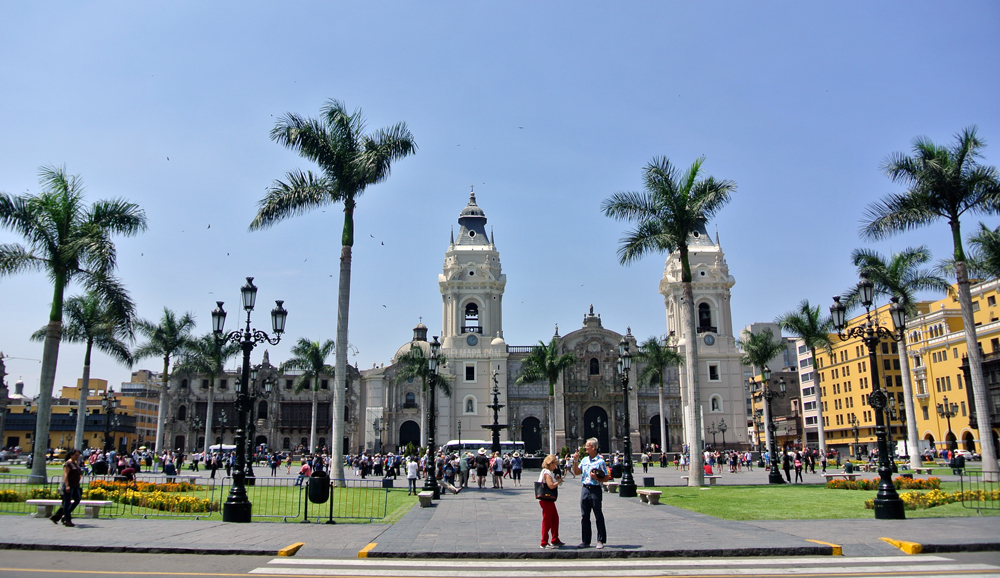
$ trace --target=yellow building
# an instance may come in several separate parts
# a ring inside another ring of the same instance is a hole
[[[947,297],[941,300],[917,304],[921,314],[906,323],[913,378],[918,437],[923,447],[933,447],[939,450],[958,448],[979,453],[978,430],[970,427],[973,402],[965,369],[967,352],[964,327],[957,298]],[[990,281],[972,285],[973,314],[980,350],[983,354],[983,368],[988,390],[997,398],[997,368],[1000,364],[1000,307],[996,304],[1000,296],[1000,281]],[[946,397],[948,406],[957,410],[950,420],[938,414],[938,406],[944,407]],[[990,405],[996,413],[998,400],[992,398]],[[999,430],[994,426],[993,433],[995,440]]]
[[[816,385],[820,390],[826,441],[828,449],[835,449],[843,455],[854,457],[863,456],[876,447],[874,409],[867,405],[867,396],[872,393],[873,381],[868,350],[861,340],[856,338],[843,341],[836,335],[830,335],[833,348],[829,352],[817,351],[817,365],[813,372],[819,377]],[[902,384],[897,342],[883,341],[877,349],[877,377],[879,382],[896,401],[897,407],[901,407],[903,401]],[[889,329],[893,329],[888,303],[872,311],[873,318]],[[891,425],[890,431],[893,441],[904,439],[901,422],[895,421]],[[848,328],[858,326],[865,322],[865,313],[848,320]]]

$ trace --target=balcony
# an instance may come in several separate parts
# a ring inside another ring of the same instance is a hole
[[[473,333],[482,334],[482,326],[464,326],[460,329],[463,334],[468,333]]]
[[[707,333],[718,333],[717,327],[711,326],[700,326],[696,329],[698,334],[709,332]]]

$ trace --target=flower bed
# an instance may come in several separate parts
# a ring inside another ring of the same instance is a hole
[[[89,483],[90,489],[103,489],[109,491],[113,491],[131,489],[140,492],[152,492],[156,491],[168,493],[202,491],[206,490],[204,486],[198,486],[187,482],[173,483],[156,483],[136,481],[131,482],[123,481],[116,481],[94,480]]]
[[[219,503],[200,497],[177,495],[185,492],[203,491],[204,487],[191,484],[186,482],[157,484],[145,482],[129,482],[94,480],[84,492],[84,499],[109,500],[114,502],[164,511],[190,513],[218,511]]]
[[[880,483],[880,478],[866,479],[862,479],[857,480],[833,479],[828,481],[826,485],[827,489],[868,490],[877,490]],[[902,477],[893,478],[893,484],[897,490],[904,489],[928,489],[939,490],[941,481],[938,477],[933,477],[926,479],[914,479]]]
[[[900,494],[902,500],[906,509],[912,510],[929,508],[961,501],[975,501],[1000,500],[1000,490],[994,490],[990,492],[982,490],[949,493],[943,492],[937,489],[924,493],[911,491]],[[874,509],[874,500],[866,500],[865,509]]]

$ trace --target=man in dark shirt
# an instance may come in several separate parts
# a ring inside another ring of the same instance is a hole
[[[478,488],[482,490],[485,486],[486,478],[489,466],[489,459],[484,448],[480,448],[475,459],[475,463]]]

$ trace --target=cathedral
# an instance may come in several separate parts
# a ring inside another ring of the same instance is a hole
[[[451,394],[436,388],[434,442],[439,446],[450,440],[490,439],[494,413],[489,407],[495,392],[501,405],[498,422],[507,425],[500,439],[523,441],[527,453],[580,447],[588,437],[598,438],[602,451],[622,451],[628,438],[635,452],[652,443],[674,453],[684,450],[684,372],[668,367],[662,393],[666,440],[661,440],[659,387],[638,387],[637,378],[643,367],[638,360],[631,365],[627,408],[617,368],[619,342],[624,338],[634,354],[639,346],[628,327],[622,332],[607,328],[592,306],[584,313],[579,327],[561,335],[557,324],[551,337],[556,339],[561,353],[573,353],[577,362],[562,372],[554,388],[554,416],[547,381],[517,385],[524,360],[537,345],[507,345],[503,329],[503,296],[507,281],[492,231],[487,232],[487,217],[472,191],[449,241],[438,280],[442,308],[440,353],[446,361],[437,370],[446,377]],[[728,424],[728,447],[745,446],[747,440],[746,393],[731,321],[730,291],[734,283],[718,241],[702,229],[691,234],[690,251],[697,322],[697,335],[686,335],[680,325],[680,265],[676,252],[668,257],[659,287],[665,303],[667,336],[683,355],[684,347],[697,347],[703,439],[709,429]],[[408,444],[425,446],[427,430],[427,395],[421,378],[404,377],[401,357],[416,347],[429,357],[428,329],[421,321],[387,364],[363,370],[349,366],[342,446],[344,453],[397,451]],[[258,377],[274,385],[254,401],[252,441],[273,450],[292,450],[300,446],[330,447],[333,377],[320,375],[318,387],[297,393],[293,388],[294,375],[284,375],[265,358]],[[225,374],[210,385],[204,376],[172,375],[165,440],[178,449],[201,450],[207,438],[214,443],[231,444],[235,433],[235,374]],[[317,408],[317,440],[309,440],[314,396]],[[625,411],[629,412],[630,431],[625,431]]]

